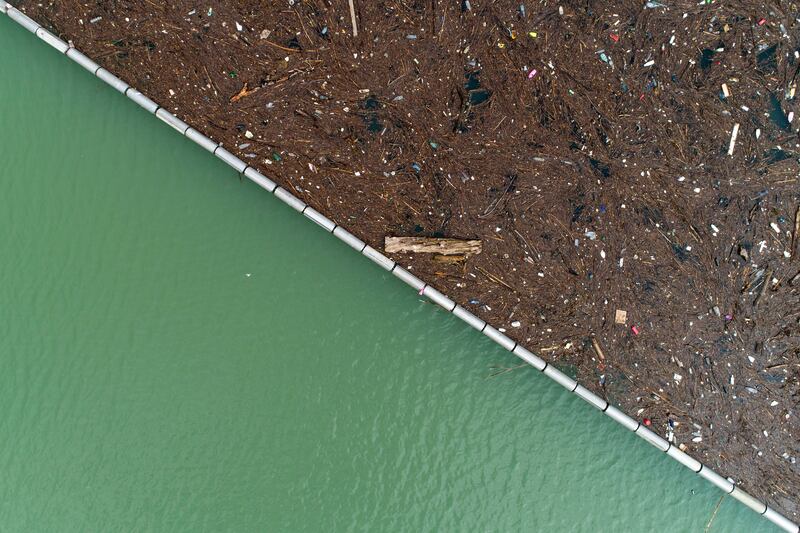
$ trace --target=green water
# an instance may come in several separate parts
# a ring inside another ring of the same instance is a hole
[[[0,302],[0,531],[703,531],[722,493],[533,370],[521,369],[490,379],[491,365],[515,366],[516,359],[455,318],[420,300],[416,293],[250,183],[241,183],[233,171],[0,15]],[[709,531],[772,531],[768,522],[726,496]]]

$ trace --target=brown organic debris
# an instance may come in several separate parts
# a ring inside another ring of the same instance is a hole
[[[261,87],[256,87],[252,90],[248,90],[248,85],[249,84],[245,83],[241,90],[235,95],[230,98],[230,103],[235,103],[243,98],[253,94],[258,91]]]

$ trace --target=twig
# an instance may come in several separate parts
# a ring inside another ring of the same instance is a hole
[[[418,215],[421,214],[417,210],[404,200],[401,200],[408,208],[416,214]]]
[[[487,378],[487,379],[511,372],[511,371],[529,366],[528,363],[523,363],[510,367],[494,366],[491,368],[497,369],[492,372]]]
[[[348,0],[350,12],[353,31],[353,37],[358,37],[358,32],[356,16],[354,4],[354,0]]]
[[[800,205],[798,205],[795,216],[794,232],[793,230],[791,249],[790,253],[795,256],[797,246],[798,238],[798,234],[800,234]]]
[[[203,67],[205,71],[208,78],[209,82],[212,86],[214,90],[216,96],[219,92],[218,89],[211,76],[206,66],[204,64]]]
[[[164,6],[160,5],[157,4],[149,0],[145,0],[145,1],[159,10],[162,11],[164,10]]]
[[[482,268],[478,266],[475,267],[479,271],[492,281],[507,288],[513,292],[516,292],[513,288],[501,279]]]
[[[295,11],[296,16],[297,15],[301,25],[301,27],[308,41],[311,42],[311,38],[310,38],[308,33],[305,28],[302,17],[298,11]]]
[[[705,532],[707,533],[708,532],[715,517],[717,513],[724,498],[725,494],[723,494],[718,501],[709,521],[708,522],[705,528]]]
[[[257,87],[251,90],[248,89],[248,85],[249,84],[245,83],[242,89],[235,95],[230,98],[230,102],[233,103],[237,102],[243,98],[252,94],[258,91],[261,87]]]
[[[290,53],[298,53],[301,51],[296,49],[292,48],[285,47],[273,42],[268,40],[264,40],[264,43]]]

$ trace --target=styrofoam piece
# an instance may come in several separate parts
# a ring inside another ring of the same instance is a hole
[[[768,506],[767,509],[763,516],[786,531],[792,533],[800,533],[800,526],[790,520]]]
[[[302,212],[305,216],[329,232],[332,232],[336,226],[333,222],[323,215],[314,209],[309,206]]]
[[[66,53],[67,57],[68,57],[87,70],[93,74],[93,75],[99,70],[100,66],[85,55],[81,52],[74,48],[69,48]]]
[[[636,434],[654,446],[662,451],[666,452],[670,446],[668,442],[664,439],[655,433],[644,426],[640,425],[635,432]]]
[[[448,311],[452,311],[455,306],[455,302],[454,302],[442,293],[430,285],[426,285],[424,289],[423,294],[435,303]]]
[[[104,68],[100,68],[95,75],[99,78],[118,91],[124,94],[129,87],[127,83],[110,73],[109,71]]]
[[[522,359],[535,368],[540,371],[544,370],[547,365],[547,363],[543,360],[525,348],[520,345],[518,345],[513,349],[513,353]]]
[[[40,26],[40,25],[23,13],[12,6],[8,6],[6,12],[9,17],[29,31],[35,33]]]
[[[360,252],[367,245],[365,243],[340,226],[338,226],[334,229],[333,233],[336,237],[343,241],[350,246]]]
[[[53,34],[41,27],[34,32],[43,41],[63,54],[69,49],[69,45],[65,42]]]
[[[274,192],[275,196],[288,205],[297,211],[302,212],[306,208],[306,204],[288,191],[281,187],[277,187]]]
[[[735,486],[731,496],[735,498],[748,507],[760,514],[766,513],[767,505],[754,497],[737,486]]]
[[[370,258],[374,262],[386,270],[391,270],[395,266],[395,262],[391,259],[387,257],[379,251],[368,245],[362,250],[362,254]]]
[[[4,0],[0,0],[0,13],[6,13],[9,6]]]
[[[227,150],[220,145],[214,152],[214,155],[236,170],[238,173],[242,173],[247,169],[247,165],[237,157]]]
[[[552,365],[548,365],[544,370],[543,373],[561,385],[569,391],[573,391],[577,387],[577,382],[571,378],[560,371]]]
[[[162,121],[177,131],[182,135],[189,129],[189,125],[174,115],[163,108],[159,108],[156,112],[156,116]]]
[[[392,272],[394,275],[413,288],[418,292],[422,290],[425,285],[425,283],[410,272],[406,269],[398,265]],[[334,230],[334,235],[336,232]]]
[[[277,184],[257,171],[257,170],[252,167],[247,167],[244,172],[244,176],[246,177],[266,190],[272,193],[277,189]]]
[[[578,385],[574,392],[580,397],[588,403],[593,406],[602,411],[607,406],[607,402],[603,399],[599,397],[581,385]]]
[[[667,455],[668,455],[685,466],[690,469],[695,473],[699,471],[701,467],[701,463],[692,457],[685,453],[675,446],[670,446],[667,451]]]
[[[485,335],[500,345],[507,350],[511,351],[516,347],[516,342],[511,339],[490,325],[486,324],[488,325],[483,329],[484,336]]]
[[[212,153],[220,144],[216,142],[207,137],[195,129],[190,127],[188,130],[186,130],[185,136],[191,140],[204,149]]]
[[[635,431],[640,424],[617,408],[611,405],[609,405],[605,410],[605,414],[623,426],[631,431]]]
[[[457,304],[452,313],[472,327],[480,331],[483,329],[486,324],[486,322],[476,316],[464,308]]]
[[[157,104],[137,90],[131,87],[125,93],[127,97],[138,105],[146,110],[151,114],[155,114],[159,107]]]
[[[698,475],[704,478],[712,483],[728,494],[733,490],[734,486],[732,482],[722,477],[710,468],[704,466],[698,473]]]

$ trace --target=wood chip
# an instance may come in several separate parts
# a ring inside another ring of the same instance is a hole
[[[728,155],[731,156],[733,155],[736,141],[740,124],[736,123],[733,128],[730,140],[728,151]]]
[[[466,255],[437,255],[439,254],[433,256],[433,261],[441,263],[458,263],[462,262],[466,260]]]
[[[604,354],[596,338],[592,338],[592,345],[597,355],[601,361],[606,359],[605,358]]]

